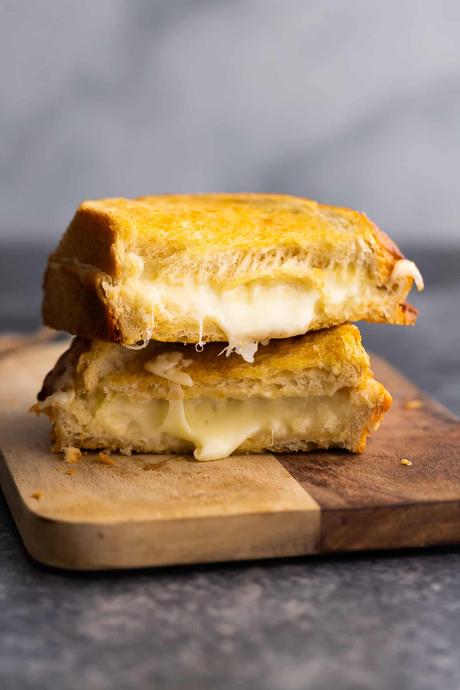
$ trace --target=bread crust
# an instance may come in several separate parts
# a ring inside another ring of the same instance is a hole
[[[364,267],[375,287],[386,291],[380,304],[373,300],[335,316],[316,319],[311,326],[311,330],[324,328],[351,320],[366,320],[407,325],[415,323],[417,311],[405,304],[405,299],[412,286],[412,278],[408,277],[395,286],[391,280],[394,265],[404,257],[397,246],[363,214],[349,209],[319,204],[311,200],[281,195],[255,194],[214,194],[107,199],[83,202],[55,252],[50,256],[44,282],[43,318],[47,326],[89,338],[129,344],[148,339],[175,342],[224,341],[228,339],[216,320],[206,318],[202,334],[195,319],[170,319],[161,309],[155,310],[154,331],[150,331],[138,315],[138,310],[122,297],[114,298],[115,288],[136,273],[142,263],[142,277],[148,280],[164,280],[174,285],[183,283],[185,275],[197,285],[206,280],[221,289],[229,289],[263,279],[308,280],[329,270],[331,264],[340,266],[351,262]]]
[[[274,340],[259,349],[253,363],[247,363],[235,353],[227,357],[222,353],[222,345],[215,343],[206,345],[203,351],[197,351],[195,346],[151,341],[145,349],[131,350],[112,343],[76,338],[46,377],[38,398],[41,402],[54,393],[71,389],[79,395],[86,395],[102,384],[115,393],[134,392],[137,398],[164,399],[174,397],[166,378],[156,375],[145,367],[160,356],[178,354],[187,365],[184,369],[194,384],[182,387],[184,397],[244,398],[263,395],[270,398],[303,396],[307,394],[328,395],[343,387],[356,387],[371,374],[368,356],[364,349],[358,328],[350,323],[337,327],[282,340]]]

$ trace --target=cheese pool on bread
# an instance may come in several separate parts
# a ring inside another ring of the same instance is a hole
[[[286,451],[308,451],[315,448],[337,447],[359,452],[364,450],[368,432],[377,428],[392,399],[383,386],[373,379],[367,355],[362,345],[358,328],[349,324],[289,339],[273,341],[258,350],[253,364],[247,364],[236,353],[227,358],[218,356],[219,346],[211,343],[202,353],[190,345],[168,344],[151,341],[145,349],[130,350],[114,344],[77,338],[46,378],[35,411],[47,414],[53,423],[55,451],[60,451],[68,447],[119,450],[123,452],[182,453],[194,451],[197,460],[212,460],[225,457],[235,452]]]
[[[365,320],[403,324],[414,324],[417,312],[404,302],[415,278],[419,290],[424,284],[415,264],[405,259],[397,247],[363,213],[319,204],[308,199],[266,194],[152,196],[133,199],[117,198],[83,202],[55,252],[50,257],[45,280],[44,319],[46,325],[92,339],[102,339],[130,346],[141,346],[150,340],[199,343],[218,341],[228,343],[227,354],[234,350],[251,362],[259,343],[272,338],[284,338],[350,321]]]

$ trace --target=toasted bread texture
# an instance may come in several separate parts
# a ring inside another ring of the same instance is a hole
[[[358,329],[350,324],[285,340],[274,340],[259,350],[252,365],[233,354],[227,358],[219,355],[219,345],[215,343],[198,353],[193,346],[152,342],[143,350],[128,350],[116,344],[76,338],[45,379],[35,411],[46,413],[52,420],[55,450],[60,451],[67,447],[161,453],[194,451],[199,460],[216,459],[235,452],[286,451],[337,447],[359,452],[364,449],[368,432],[377,428],[392,399],[383,386],[374,380]]]
[[[423,281],[414,264],[406,260],[393,242],[369,220],[365,214],[290,196],[259,194],[214,194],[208,195],[150,196],[133,199],[116,198],[83,202],[55,252],[50,257],[45,277],[44,320],[48,326],[89,338],[131,345],[151,340],[191,342],[224,341],[250,361],[257,343],[268,338],[282,338],[350,321],[365,320],[402,324],[414,324],[417,312],[404,302],[415,278],[420,288]]]

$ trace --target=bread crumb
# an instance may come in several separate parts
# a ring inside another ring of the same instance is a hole
[[[419,399],[412,399],[414,400],[410,400],[405,403],[404,408],[408,410],[412,410],[421,409],[423,406],[423,401]]]
[[[64,458],[64,462],[68,464],[73,464],[79,462],[80,458],[82,454],[80,449],[75,447],[69,447],[63,448]]]
[[[408,466],[412,466],[412,461],[407,458],[403,458],[402,460],[401,458],[400,464],[403,465]]]
[[[95,459],[95,461],[100,463],[103,464],[110,465],[114,465],[115,463],[114,461],[107,452],[103,451],[101,451]]]
[[[65,474],[68,475],[74,475],[76,472],[76,468],[70,467],[66,470]]]
[[[41,490],[36,490],[38,491],[34,491],[30,496],[38,501],[43,497],[43,491]]]

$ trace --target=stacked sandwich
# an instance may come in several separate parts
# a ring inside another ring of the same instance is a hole
[[[77,336],[46,378],[36,408],[51,417],[56,452],[71,447],[129,452],[193,453],[198,460],[220,459],[235,452],[296,451],[335,447],[362,452],[369,432],[377,428],[392,398],[374,378],[358,330],[350,322],[364,320],[406,325],[415,323],[416,311],[404,301],[414,282],[420,290],[424,286],[419,271],[364,214],[289,196],[253,194],[227,194],[103,199],[82,203],[49,262],[45,278],[44,323]]]

